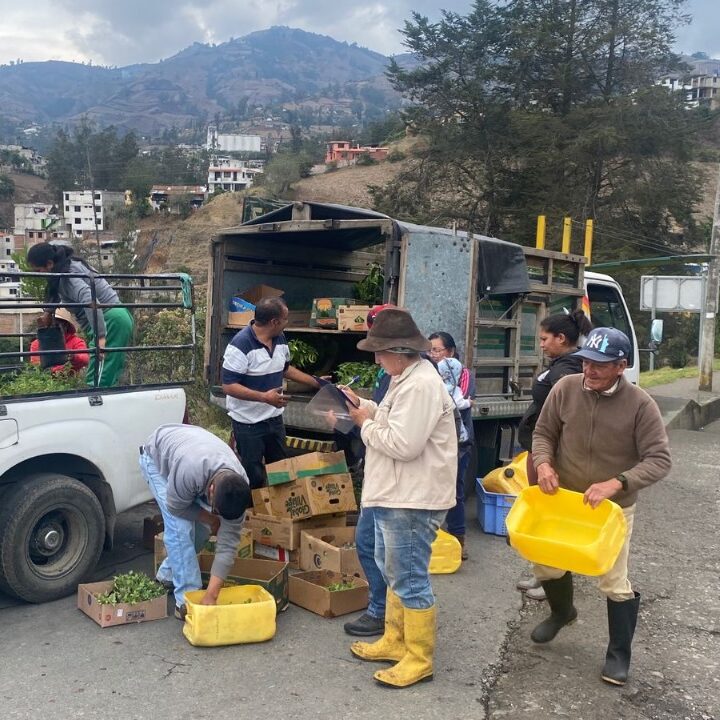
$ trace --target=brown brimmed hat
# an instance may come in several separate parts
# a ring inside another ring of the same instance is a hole
[[[75,332],[79,332],[79,325],[77,321],[71,312],[64,308],[57,308],[54,314],[56,320],[60,320],[65,322],[69,324],[75,331]]]
[[[429,351],[431,343],[422,335],[409,312],[396,308],[389,307],[379,312],[365,339],[361,340],[357,345],[358,349],[373,352],[386,351],[410,354]]]

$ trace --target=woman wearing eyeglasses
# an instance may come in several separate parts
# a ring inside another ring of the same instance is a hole
[[[460,410],[460,416],[466,431],[467,437],[460,442],[458,448],[458,467],[456,483],[456,504],[447,514],[446,519],[447,531],[458,539],[462,547],[462,560],[468,559],[468,555],[465,545],[466,528],[465,523],[465,497],[464,492],[465,476],[471,460],[474,437],[474,432],[472,418],[472,409],[471,404],[468,408]],[[442,360],[448,358],[459,359],[456,345],[453,337],[448,332],[435,332],[429,336],[431,347],[429,354],[430,358],[436,365]],[[458,388],[465,399],[472,400],[475,392],[475,379],[473,375],[467,368],[463,367],[458,383]]]

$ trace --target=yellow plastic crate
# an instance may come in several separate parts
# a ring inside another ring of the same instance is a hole
[[[625,540],[626,522],[620,506],[606,499],[595,509],[583,503],[583,494],[559,488],[555,495],[544,494],[536,485],[522,491],[514,503],[507,517],[506,522],[510,543],[523,558],[533,563],[545,565],[584,575],[597,576],[607,573],[613,566]]]
[[[456,572],[459,568],[461,564],[461,546],[457,538],[441,529],[437,533],[436,539],[431,546],[431,557],[429,567],[429,574],[450,574]]]
[[[216,646],[263,642],[274,637],[276,630],[276,602],[273,596],[259,585],[243,585],[224,588],[219,593],[217,605],[202,605],[200,602],[206,590],[189,591],[185,595],[187,613],[182,633],[193,646]]]

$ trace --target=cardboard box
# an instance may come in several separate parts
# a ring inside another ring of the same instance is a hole
[[[245,290],[231,299],[230,306],[228,314],[227,325],[231,327],[245,327],[254,319],[255,311],[255,307],[260,300],[265,298],[282,296],[285,291],[266,285],[258,285]]]
[[[267,590],[275,599],[278,612],[285,610],[289,603],[288,564],[284,561],[276,561],[264,559],[238,558],[234,562],[225,580],[226,586],[253,584],[259,585]],[[209,582],[212,563],[212,557],[207,555],[199,558],[202,580],[205,587]]]
[[[155,543],[155,536],[163,532],[164,528],[164,522],[161,514],[156,514],[150,517],[145,517],[143,523],[143,539],[142,543],[144,548],[150,551],[154,551]]]
[[[345,331],[368,332],[367,315],[372,306],[360,305],[339,306],[337,313],[338,321],[338,329]]]
[[[330,329],[338,329],[338,318],[337,311],[339,306],[348,305],[352,305],[354,300],[345,298],[314,298],[312,306],[310,320],[310,327],[320,327]]]
[[[367,608],[368,602],[368,583],[362,579],[329,571],[317,571],[301,572],[291,576],[289,582],[289,592],[290,602],[325,617],[331,618]],[[331,592],[327,587],[337,582],[348,582],[353,585],[352,589]]]
[[[288,550],[282,547],[272,547],[264,545],[256,545],[254,555],[258,559],[268,560],[286,563],[290,569],[299,570],[300,566],[299,562],[300,554],[300,550]]]
[[[152,600],[134,604],[101,605],[94,596],[109,591],[113,585],[113,580],[94,583],[78,585],[77,607],[96,622],[103,628],[108,627],[161,619],[167,617],[167,598],[166,594]]]
[[[276,485],[290,482],[305,477],[334,474],[347,473],[348,469],[344,452],[339,451],[330,453],[314,452],[308,453],[285,459],[265,466],[269,485]]]
[[[311,314],[310,310],[289,310],[288,315],[288,328],[296,327],[309,327]]]
[[[351,476],[347,473],[305,477],[286,484],[267,487],[273,516],[299,520],[321,515],[352,511],[357,509]]]
[[[251,494],[253,502],[253,510],[255,514],[272,515],[272,508],[270,502],[270,496],[267,487],[252,489]]]
[[[300,536],[302,531],[317,528],[344,528],[346,524],[346,515],[342,513],[311,518],[304,520],[296,521],[282,517],[278,518],[267,514],[253,513],[248,512],[245,518],[244,527],[252,531],[255,550],[259,544],[271,547],[280,547],[290,550],[300,549]]]
[[[240,558],[253,558],[253,534],[251,530],[242,528],[236,554]],[[156,574],[160,565],[167,555],[164,544],[163,532],[155,536],[154,559],[154,565]],[[198,554],[198,558],[205,556],[214,557],[216,540],[215,536],[211,536],[208,540],[203,548]]]
[[[325,527],[301,531],[300,556],[300,568],[307,571],[314,570],[329,570],[337,573],[354,576],[366,579],[355,546],[355,527]],[[349,544],[353,547],[344,547]]]

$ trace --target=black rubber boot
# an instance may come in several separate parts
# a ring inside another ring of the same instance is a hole
[[[635,597],[630,600],[618,602],[607,599],[609,641],[605,663],[601,676],[603,680],[611,684],[622,686],[627,681],[631,657],[631,645],[636,625],[640,598],[640,594],[635,591]]]
[[[577,617],[577,611],[573,604],[573,591],[572,574],[568,572],[560,578],[556,580],[543,581],[541,584],[545,592],[551,611],[551,615],[534,628],[531,634],[531,639],[537,643],[545,643],[551,641],[563,627],[575,621]]]

